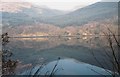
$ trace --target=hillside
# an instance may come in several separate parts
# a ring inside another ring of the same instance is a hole
[[[47,8],[31,5],[29,3],[29,8],[27,3],[27,6],[26,3],[19,5],[19,7],[18,9],[18,5],[13,5],[17,7],[15,8],[14,6],[14,12],[11,6],[9,9],[10,10],[7,10],[8,8],[3,11],[2,9],[1,13],[2,11],[2,16],[3,32],[7,32],[11,35],[9,36],[38,36],[55,35],[59,35],[59,36],[63,35],[68,35],[72,36],[77,35],[101,35],[108,30],[105,29],[108,27],[115,33],[118,33],[117,29],[118,11],[118,6],[117,2],[99,2],[88,6],[66,14],[66,12],[64,12]],[[10,11],[11,10],[13,11]]]
[[[37,23],[43,23],[43,19],[46,18],[56,16],[61,15],[67,12],[64,12],[57,10],[46,8],[41,7],[34,5],[33,5],[29,3],[23,3],[25,2],[21,3],[21,2],[15,4],[14,2],[12,3],[2,3],[0,10],[0,13],[2,13],[2,24],[5,26],[12,26],[25,25],[29,25]]]
[[[4,7],[2,8],[4,8],[2,12],[2,15],[3,25],[9,25],[13,26],[20,25],[29,25],[39,23],[51,24],[61,27],[69,26],[74,25],[79,25],[77,26],[81,25],[86,24],[93,21],[99,21],[115,17],[116,16],[117,16],[118,7],[118,3],[116,2],[100,2],[93,4],[83,8],[69,13],[70,14],[65,14],[65,12],[60,11],[47,8],[45,8],[29,4],[25,3],[19,3],[18,5],[14,5],[13,7],[8,8]],[[10,4],[6,4],[7,7],[8,7],[13,4],[11,2]],[[5,7],[5,4],[4,5]]]
[[[59,25],[61,27],[72,25],[81,25],[86,24],[92,21],[99,21],[107,19],[112,18],[115,16],[117,16],[118,7],[118,3],[116,2],[99,2],[88,6],[81,9],[79,9],[75,11],[65,15],[59,16],[52,18],[48,19],[47,22],[48,24],[48,22],[55,25]]]

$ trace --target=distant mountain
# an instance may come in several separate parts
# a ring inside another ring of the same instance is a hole
[[[59,16],[53,17],[49,19],[47,19],[47,23],[49,23],[60,26],[61,27],[73,25],[82,25],[88,23],[92,21],[99,21],[107,19],[112,18],[115,16],[117,16],[118,10],[118,3],[116,2],[99,2],[88,6],[81,9],[79,9],[75,11],[68,14]]]
[[[0,12],[2,13],[2,24],[5,25],[12,26],[21,25],[25,25],[34,24],[38,22],[39,23],[41,22],[42,24],[43,20],[44,19],[50,17],[61,15],[65,14],[67,12],[64,12],[52,9],[40,7],[40,6],[33,5],[29,3],[24,3],[25,2],[21,3],[15,3],[17,4],[13,3],[2,3],[2,8],[0,8]]]
[[[102,35],[104,30],[105,33],[107,31],[106,26],[110,28],[111,28],[114,33],[118,33],[118,31],[116,29],[117,25],[118,13],[118,3],[116,2],[99,2],[94,4],[93,4],[77,10],[66,14],[66,12],[60,11],[42,7],[29,4],[25,3],[14,4],[13,3],[14,7],[9,7],[13,5],[11,3],[7,5],[5,5],[5,8],[1,10],[2,14],[2,21],[3,27],[2,32],[7,32],[11,35],[9,36],[34,36],[53,35],[74,35]]]
[[[86,24],[93,21],[99,21],[117,16],[118,7],[118,3],[116,2],[100,2],[93,4],[77,10],[69,13],[67,15],[66,12],[56,10],[47,8],[44,8],[39,6],[33,5],[29,3],[17,3],[19,4],[10,3],[4,4],[4,6],[2,10],[0,10],[1,13],[2,11],[2,24],[5,25],[11,26],[22,25],[29,25],[39,23],[51,24],[61,27],[69,26],[74,25],[79,25],[77,26],[81,25]],[[10,5],[15,5],[13,6]]]

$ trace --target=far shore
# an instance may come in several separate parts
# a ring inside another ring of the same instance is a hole
[[[89,36],[96,37],[103,36],[107,36],[105,35],[51,35],[47,36],[13,36],[9,38],[41,38],[54,37],[85,37]],[[116,36],[120,36],[120,35],[116,35]],[[111,34],[111,36],[112,36],[112,35]]]

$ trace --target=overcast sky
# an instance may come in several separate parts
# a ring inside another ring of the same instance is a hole
[[[81,8],[88,5],[98,2],[102,1],[100,0],[2,0],[2,1],[6,2],[4,1],[9,2],[19,2],[23,1],[26,2],[30,2],[37,5],[42,6],[48,7],[52,9],[54,9],[68,11],[74,10],[78,8]],[[119,1],[117,0],[101,0],[104,1]]]
[[[101,0],[1,0],[5,2],[5,1],[8,2],[19,2],[23,1],[26,2],[30,2],[37,5],[42,6],[43,6],[53,9],[61,10],[66,11],[70,11],[74,10],[78,8],[82,8],[83,7],[94,3],[99,1]]]
[[[50,8],[55,9],[67,11],[75,10],[75,9],[83,7],[96,2],[101,1],[99,0],[26,0],[32,2],[35,4],[42,6],[46,6]]]

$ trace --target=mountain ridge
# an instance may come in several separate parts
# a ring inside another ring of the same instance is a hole
[[[23,24],[29,25],[33,24],[33,25],[37,23],[37,24],[40,23],[51,24],[61,27],[76,25],[80,26],[81,25],[86,24],[93,21],[98,21],[106,19],[112,18],[116,16],[117,16],[118,5],[117,2],[97,2],[97,3],[81,8],[74,11],[66,14],[66,13],[61,11],[47,8],[43,8],[36,6],[28,4],[32,7],[28,8],[21,8],[22,11],[20,11],[17,13],[6,12],[2,12],[2,16],[3,24],[4,25],[10,26],[9,25],[15,26],[20,25],[25,25]]]
[[[91,21],[100,20],[115,17],[113,16],[117,16],[118,4],[117,2],[99,2],[85,7],[83,8],[81,8],[68,14],[61,16],[57,16],[59,17],[54,18],[49,21],[48,22],[52,24],[61,26],[63,27],[69,25],[76,25],[74,24],[79,25],[87,24],[90,20]]]
[[[102,3],[98,2],[98,3],[93,4],[69,13],[68,14],[62,13],[62,15],[58,15],[61,14],[58,10],[57,14],[55,9],[55,11],[47,8],[48,9],[42,9],[42,11],[45,11],[41,13],[41,11],[40,7],[31,7],[30,9],[28,8],[22,8],[22,11],[18,12],[19,13],[2,12],[2,18],[3,32],[8,32],[10,36],[18,36],[16,37],[23,36],[46,36],[44,35],[51,36],[65,36],[86,35],[103,35],[102,31],[103,32],[106,32],[108,27],[115,33],[117,34],[119,32],[115,29],[117,29],[117,26],[116,26],[118,22],[117,23],[118,17],[118,5],[115,1],[115,3],[105,2],[107,3]]]

